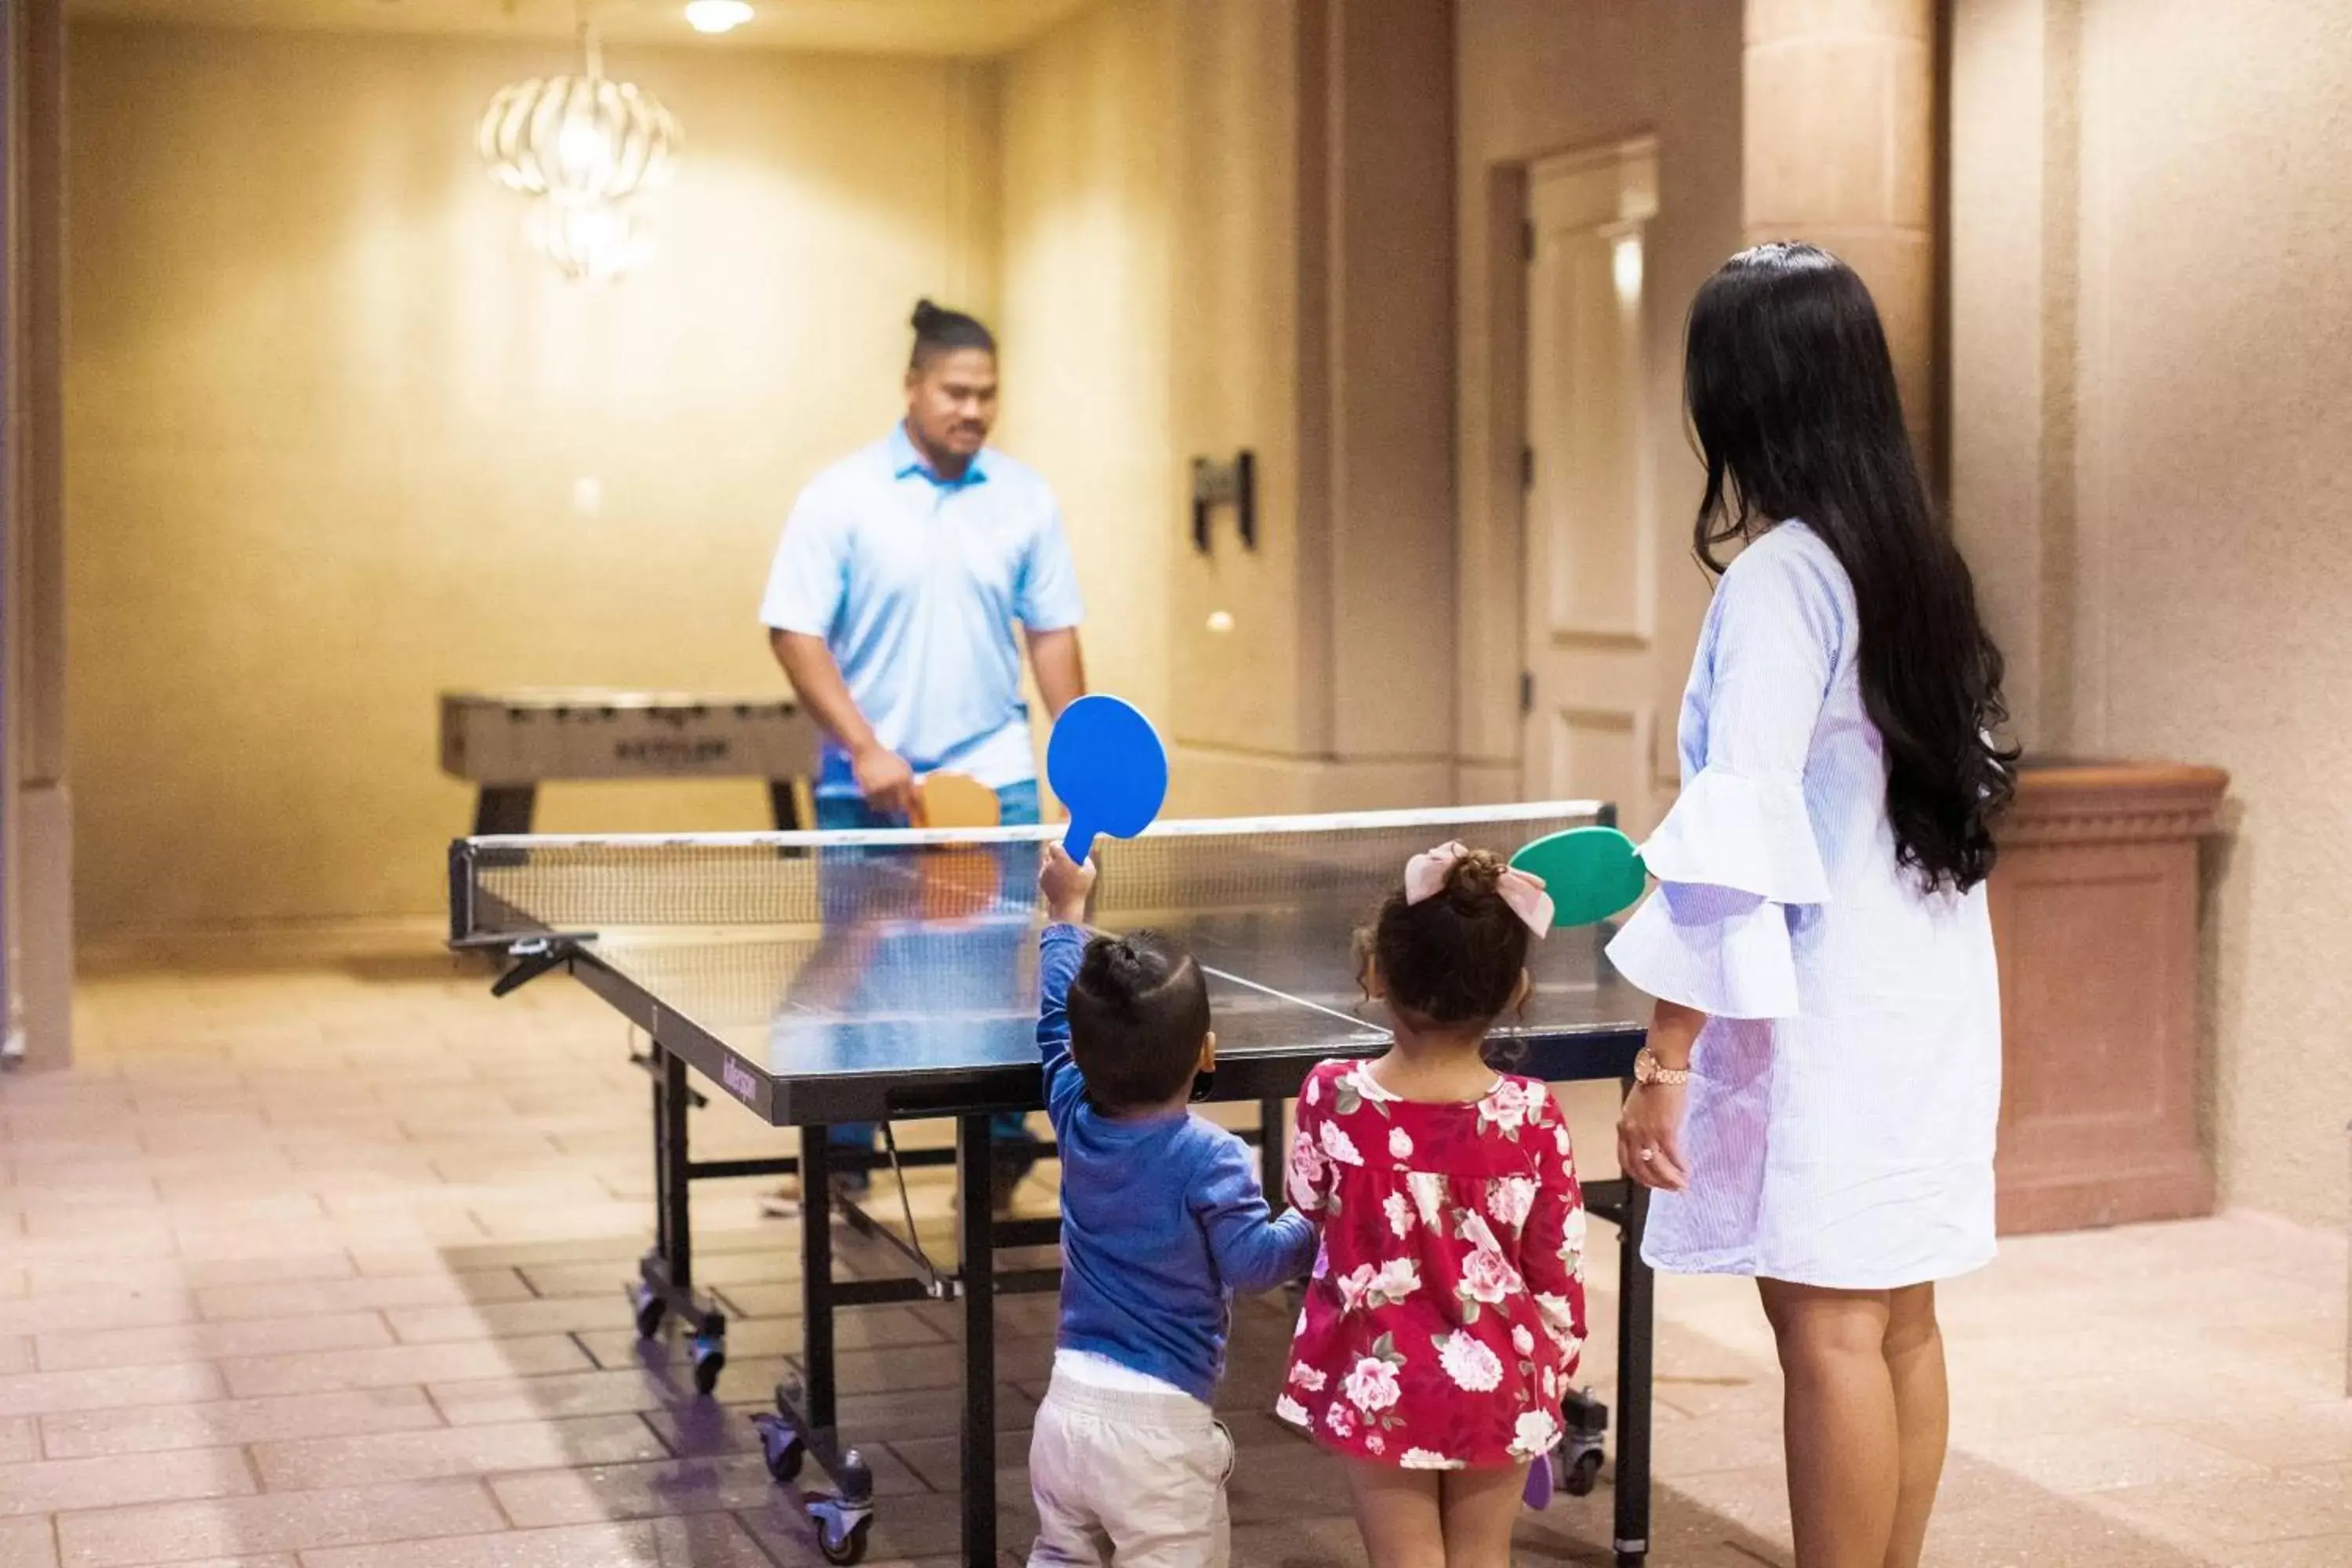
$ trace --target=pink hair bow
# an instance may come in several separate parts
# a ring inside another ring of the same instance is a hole
[[[1514,868],[1505,869],[1497,879],[1496,892],[1539,940],[1551,929],[1555,905],[1540,877]],[[1458,841],[1450,842],[1413,857],[1408,863],[1403,881],[1407,905],[1416,905],[1444,890],[1450,870],[1471,852]]]

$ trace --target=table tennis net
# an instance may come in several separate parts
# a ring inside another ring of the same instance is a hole
[[[1051,826],[911,833],[832,832],[744,835],[481,837],[453,846],[451,869],[452,937],[460,940],[543,931],[584,931],[642,927],[793,927],[859,920],[958,920],[1034,917],[1041,845],[1064,830]],[[1095,852],[1100,871],[1091,919],[1110,927],[1181,911],[1370,911],[1398,884],[1409,857],[1449,839],[1506,854],[1545,834],[1611,821],[1613,812],[1600,802],[1569,801],[1501,806],[1160,822],[1135,840],[1098,840]]]

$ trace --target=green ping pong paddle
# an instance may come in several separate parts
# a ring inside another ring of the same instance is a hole
[[[1525,845],[1509,858],[1511,867],[1542,878],[1554,903],[1553,925],[1557,929],[1597,923],[1622,911],[1641,898],[1646,887],[1646,871],[1631,839],[1614,827],[1586,826],[1551,834]]]

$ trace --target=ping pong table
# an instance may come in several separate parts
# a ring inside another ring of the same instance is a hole
[[[876,1510],[870,1470],[836,1425],[835,1312],[854,1305],[929,1300],[961,1302],[961,1527],[966,1563],[996,1563],[995,1297],[1056,1288],[1058,1268],[998,1267],[997,1250],[1055,1244],[1058,1220],[999,1218],[991,1203],[991,1113],[1043,1105],[1036,1042],[1037,854],[1054,826],[966,830],[602,837],[511,836],[460,839],[450,853],[451,944],[500,956],[499,995],[548,972],[566,971],[644,1031],[652,1081],[656,1237],[630,1290],[639,1333],[649,1338],[673,1315],[689,1334],[698,1392],[709,1394],[725,1363],[726,1316],[695,1287],[689,1193],[696,1180],[796,1173],[802,1188],[803,1376],[776,1389],[775,1414],[758,1417],[771,1474],[791,1483],[812,1458],[836,1489],[805,1503],[828,1562],[858,1562]],[[1091,926],[1164,931],[1193,952],[1208,976],[1220,1053],[1208,1098],[1259,1102],[1259,1146],[1269,1201],[1281,1203],[1284,1103],[1323,1058],[1379,1054],[1389,1035],[1355,984],[1351,941],[1412,854],[1451,837],[1507,851],[1546,833],[1614,819],[1605,804],[1554,804],[1160,823],[1136,840],[1099,842]],[[1629,1079],[1647,1006],[1604,963],[1599,932],[1560,931],[1534,951],[1531,997],[1495,1029],[1496,1048],[1517,1069],[1548,1081]],[[1641,1563],[1648,1538],[1653,1279],[1638,1255],[1645,1192],[1623,1180],[1587,1183],[1588,1206],[1621,1236],[1613,1542],[1619,1564]],[[957,1185],[955,1262],[934,1263],[915,1236],[834,1188],[837,1173],[951,1163]],[[776,1127],[799,1130],[795,1153],[755,1160],[695,1161],[689,1154],[687,1111],[702,1100],[692,1074]],[[829,1145],[828,1124],[952,1118],[955,1146],[870,1153]],[[908,1266],[903,1279],[836,1279],[832,1259],[835,1221],[887,1242]],[[1608,1413],[1581,1393],[1571,1399],[1562,1455],[1572,1492],[1591,1490]]]

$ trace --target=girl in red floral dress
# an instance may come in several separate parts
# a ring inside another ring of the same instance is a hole
[[[1291,1203],[1318,1222],[1322,1237],[1276,1413],[1346,1459],[1356,1514],[1373,1568],[1508,1564],[1509,1537],[1529,1465],[1560,1436],[1559,1410],[1585,1335],[1581,1258],[1586,1222],[1567,1126],[1543,1084],[1491,1069],[1481,1053],[1487,1027],[1526,995],[1528,942],[1549,928],[1552,908],[1540,881],[1489,854],[1450,844],[1416,858],[1381,909],[1360,957],[1366,990],[1386,1001],[1395,1041],[1376,1061],[1327,1061],[1312,1071],[1300,1094],[1287,1179]]]

